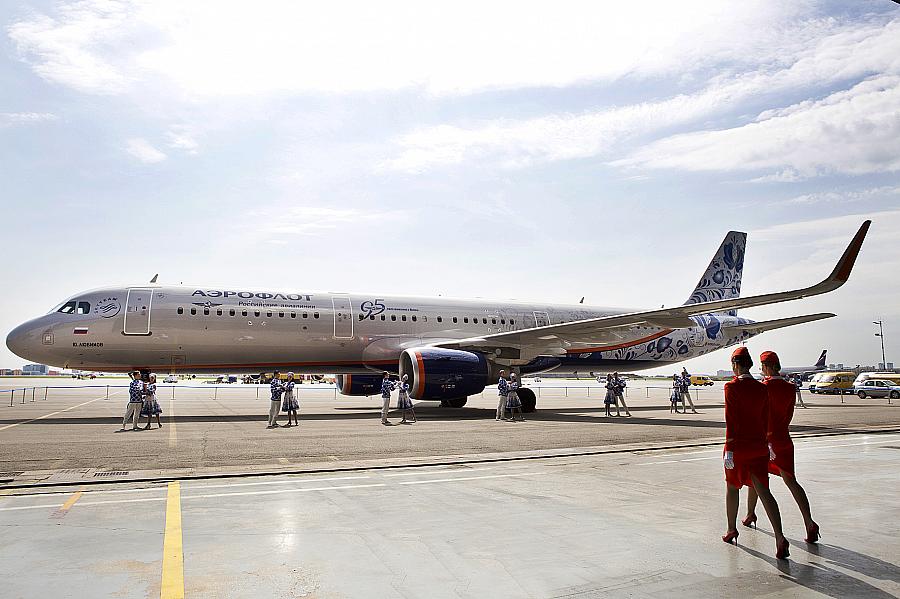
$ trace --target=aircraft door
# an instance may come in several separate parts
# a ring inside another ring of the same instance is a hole
[[[548,326],[550,323],[548,313],[543,311],[534,311],[535,326],[538,327]]]
[[[128,290],[126,301],[126,309],[124,321],[124,334],[129,335],[150,335],[150,318],[152,299],[152,290],[148,289],[140,289],[134,288]]]
[[[334,338],[339,339],[349,339],[353,337],[353,323],[351,301],[349,295],[334,295],[332,298],[334,321]]]

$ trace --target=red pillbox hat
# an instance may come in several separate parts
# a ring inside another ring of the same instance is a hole
[[[732,360],[740,356],[750,356],[749,351],[745,346],[740,346],[734,350],[731,356]]]
[[[780,361],[776,353],[772,351],[764,351],[760,356],[760,362],[763,363],[780,364]]]

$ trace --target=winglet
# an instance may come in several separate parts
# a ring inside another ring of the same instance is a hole
[[[851,242],[850,243],[828,279],[842,284],[846,282],[854,265],[866,235],[871,224],[871,220],[866,220],[861,226]]]

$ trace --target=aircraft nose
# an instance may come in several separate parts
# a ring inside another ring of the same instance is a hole
[[[22,358],[29,359],[28,353],[33,353],[33,347],[34,330],[30,323],[25,323],[13,329],[8,335],[6,340],[6,344],[10,351]],[[28,351],[30,347],[32,351]]]

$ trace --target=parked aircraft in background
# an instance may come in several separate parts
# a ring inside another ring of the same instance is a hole
[[[672,364],[745,341],[761,332],[832,317],[828,312],[757,322],[737,316],[737,310],[804,298],[833,291],[847,281],[869,227],[865,221],[828,277],[808,288],[740,298],[746,239],[746,233],[729,231],[687,301],[682,306],[645,310],[519,302],[390,296],[385,294],[360,294],[238,290],[150,284],[99,289],[76,294],[45,315],[24,323],[9,334],[6,345],[15,353],[32,361],[69,368],[109,371],[139,370],[172,373],[258,373],[276,370],[315,374],[336,373],[341,394],[366,395],[375,392],[383,370],[410,376],[411,397],[457,407],[495,381],[501,368],[525,374],[547,372],[632,371]],[[520,391],[526,410],[534,410],[535,396],[527,388]]]
[[[782,367],[781,374],[799,375],[803,375],[824,370],[826,366],[826,359],[827,349],[824,349],[815,365],[802,367]]]

